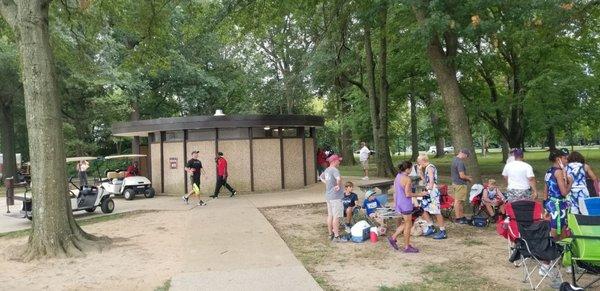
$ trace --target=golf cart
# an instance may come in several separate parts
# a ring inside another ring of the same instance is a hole
[[[133,200],[137,194],[143,194],[147,198],[153,198],[155,195],[155,191],[152,187],[151,182],[148,178],[139,175],[126,177],[126,171],[118,169],[114,171],[106,171],[106,178],[104,178],[100,187],[112,194],[117,195],[122,195],[127,200]],[[144,157],[147,155],[135,154],[129,154],[127,155],[118,155],[108,156],[104,158],[105,160],[122,159],[134,159]]]
[[[94,186],[82,186],[78,187],[73,181],[73,177],[69,177],[69,194],[72,212],[84,210],[91,213],[95,211],[97,207],[100,207],[103,213],[112,213],[114,210],[114,202],[111,197],[111,193],[100,188],[100,189]],[[23,198],[23,207],[21,211],[22,215],[30,220],[32,219],[32,197],[26,197],[29,190],[28,187]],[[85,160],[88,161],[98,159],[95,157],[76,157],[72,158],[67,158],[66,162],[72,162]]]

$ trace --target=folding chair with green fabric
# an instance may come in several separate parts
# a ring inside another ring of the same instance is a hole
[[[587,289],[600,280],[600,216],[592,216],[573,214],[568,214],[568,224],[572,234],[570,238],[565,239],[563,242],[567,244],[567,250],[563,262],[572,266],[572,284],[577,286],[577,282],[586,274],[599,276],[583,288]],[[585,271],[577,277],[576,273],[577,266]]]

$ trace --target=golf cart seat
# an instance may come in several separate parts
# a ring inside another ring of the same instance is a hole
[[[117,185],[121,185],[123,182],[124,176],[124,172],[109,171],[111,172],[107,172],[107,180],[111,182],[112,184]]]

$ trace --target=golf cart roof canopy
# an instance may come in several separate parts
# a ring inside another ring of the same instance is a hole
[[[126,137],[139,136],[148,136],[148,133],[164,131],[192,130],[201,129],[230,128],[241,128],[256,127],[260,128],[269,127],[275,128],[280,127],[322,127],[324,124],[324,118],[320,116],[310,115],[223,115],[221,116],[193,116],[166,118],[117,123],[112,125],[112,132],[114,136],[122,136]]]
[[[116,155],[108,156],[104,157],[105,160],[114,159],[122,159],[137,158],[146,157],[146,155],[142,154],[127,154],[125,155]]]
[[[70,162],[87,161],[96,160],[99,158],[97,157],[88,156],[85,156],[81,157],[74,157],[66,158],[66,162]]]

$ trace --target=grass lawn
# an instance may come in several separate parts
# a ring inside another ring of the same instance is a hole
[[[493,152],[484,157],[478,152],[478,159],[483,179],[494,178],[498,181],[501,186],[505,183],[500,175],[505,164],[501,163],[502,158],[502,154],[498,152]],[[548,159],[548,151],[530,150],[525,153],[525,161],[530,164],[533,168],[538,181],[538,187],[543,187],[542,179],[546,171],[550,166]],[[450,180],[450,166],[452,161],[453,155],[447,155],[441,158],[430,158],[430,162],[437,166],[439,172],[441,183],[449,184]],[[596,174],[600,175],[600,149],[594,149],[588,148],[582,149],[574,148],[585,156],[586,161],[592,168],[596,170]],[[340,170],[343,176],[363,176],[362,168],[359,164],[354,166],[341,166]],[[373,177],[376,170],[375,162],[371,161],[369,171]],[[395,165],[406,158],[402,156],[393,156],[392,158]],[[407,160],[411,156],[406,156]]]

